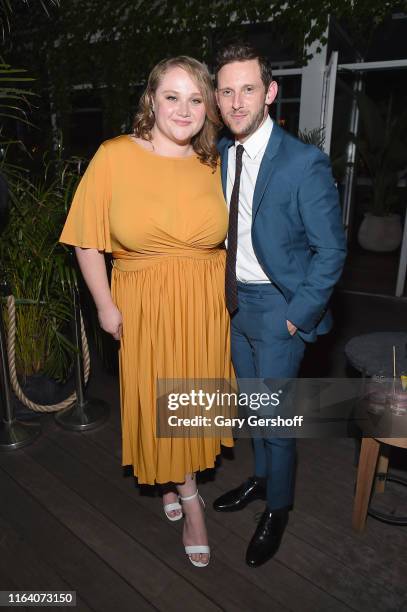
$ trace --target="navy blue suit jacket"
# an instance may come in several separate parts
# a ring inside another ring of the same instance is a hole
[[[346,244],[337,189],[332,176],[329,158],[315,146],[305,144],[288,133],[275,123],[262,160],[254,192],[251,235],[254,252],[264,272],[280,290],[288,303],[287,319],[297,326],[299,335],[306,341],[315,341],[318,334],[327,333],[332,326],[332,316],[327,306],[334,287],[341,275],[346,255]],[[228,157],[228,150],[234,141],[228,138],[223,138],[218,144],[222,163],[222,181],[225,198]]]

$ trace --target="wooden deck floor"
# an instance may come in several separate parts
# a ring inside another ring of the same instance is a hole
[[[130,471],[121,467],[120,418],[116,377],[105,376],[97,382],[97,395],[108,400],[112,407],[110,419],[100,429],[84,433],[67,432],[56,425],[51,415],[42,416],[43,435],[27,449],[0,454],[0,589],[34,590],[38,589],[77,590],[77,609],[102,612],[158,610],[166,611],[286,611],[407,611],[407,529],[384,524],[369,518],[364,535],[355,535],[350,528],[355,470],[354,463],[354,442],[350,440],[299,440],[298,446],[299,459],[296,486],[296,503],[280,550],[274,559],[258,569],[249,569],[244,562],[246,545],[255,527],[255,516],[263,507],[263,502],[256,502],[243,511],[235,514],[218,514],[212,510],[211,503],[217,496],[252,473],[250,441],[238,440],[233,457],[223,457],[217,470],[204,473],[199,488],[207,503],[207,518],[212,554],[209,568],[195,569],[185,557],[181,542],[181,523],[167,523],[162,512],[161,499],[153,494],[150,487],[137,487]],[[402,491],[384,493],[387,505],[407,504],[407,494]]]

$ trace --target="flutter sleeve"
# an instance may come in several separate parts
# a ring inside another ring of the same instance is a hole
[[[112,252],[109,221],[109,206],[111,199],[111,178],[108,158],[105,146],[102,144],[90,162],[87,169],[78,186],[61,234],[59,238],[60,242],[84,248],[94,248],[100,251]]]

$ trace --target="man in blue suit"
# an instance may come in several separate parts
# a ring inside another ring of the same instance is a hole
[[[237,378],[293,378],[297,376],[307,342],[314,342],[319,334],[328,333],[332,324],[331,315],[327,307],[333,289],[341,275],[346,253],[346,246],[337,191],[332,175],[328,157],[315,146],[306,145],[280,128],[269,116],[269,108],[277,94],[277,83],[273,80],[269,61],[258,54],[254,48],[245,44],[233,44],[221,51],[217,59],[216,76],[216,97],[223,120],[233,137],[220,140],[223,188],[230,209],[226,269],[226,303],[231,316],[232,357]],[[266,499],[266,507],[247,550],[246,563],[253,567],[263,564],[275,554],[279,547],[293,502],[295,462],[295,439],[269,437],[253,439],[254,453],[254,474],[239,487],[222,495],[214,503],[215,510],[224,512],[240,510],[253,500],[259,498]]]

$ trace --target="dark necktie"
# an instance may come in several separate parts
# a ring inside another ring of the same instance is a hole
[[[226,261],[225,291],[226,299],[226,306],[231,316],[238,307],[237,283],[236,274],[237,239],[238,235],[238,213],[239,197],[240,179],[242,168],[242,156],[245,149],[240,143],[236,149],[236,162],[235,179],[231,196],[229,214],[228,243]]]

